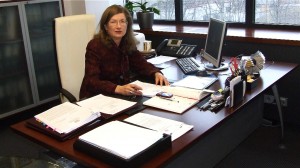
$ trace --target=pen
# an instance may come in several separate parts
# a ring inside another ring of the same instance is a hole
[[[129,91],[129,93],[133,96],[129,99],[135,99],[136,97],[136,96],[133,91]]]

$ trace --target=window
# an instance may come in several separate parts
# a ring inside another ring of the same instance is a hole
[[[155,19],[166,20],[175,20],[175,5],[174,0],[152,0],[150,1],[154,4],[155,1],[157,1],[157,4],[156,5],[159,10],[160,8],[160,15],[155,15]]]
[[[217,0],[213,1],[207,0],[147,0],[148,2],[147,6],[154,6],[160,10],[161,14],[159,15],[155,15],[155,22],[173,21],[185,23],[192,22],[207,22],[211,17],[223,20],[228,22],[235,23],[251,25],[276,25],[280,26],[285,25],[289,26],[294,25],[300,25],[300,0]],[[141,0],[134,0],[139,2]]]
[[[300,1],[298,0],[256,0],[255,7],[255,23],[266,24],[275,24],[294,25],[300,25]]]
[[[198,0],[183,0],[183,5],[182,3],[183,11],[183,21],[208,21],[212,17],[214,18],[232,22],[245,22],[245,0],[220,0],[216,1]]]
[[[148,4],[147,2],[146,7],[155,7],[159,9],[160,11],[160,15],[155,14],[154,17],[157,20],[175,20],[175,5],[174,0],[147,0]],[[132,0],[132,2],[141,2],[141,0]],[[145,0],[142,0],[142,2],[145,2]],[[137,9],[136,11],[138,11]],[[135,16],[134,17],[135,19]]]

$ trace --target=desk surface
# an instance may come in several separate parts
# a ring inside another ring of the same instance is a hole
[[[152,108],[146,108],[143,112],[184,122],[188,124],[194,125],[194,129],[185,134],[176,140],[172,142],[172,148],[170,148],[153,158],[149,159],[142,167],[160,167],[167,163],[182,153],[186,149],[190,147],[195,142],[200,140],[216,128],[222,126],[222,123],[231,118],[234,114],[238,113],[240,108],[246,105],[255,97],[259,95],[272,85],[289,73],[291,71],[297,67],[297,64],[289,63],[276,62],[274,63],[267,63],[261,73],[261,77],[258,82],[258,86],[249,91],[247,91],[243,102],[232,108],[222,108],[219,112],[215,113],[207,111],[200,111],[197,107],[193,107],[183,114],[176,114]],[[43,146],[81,164],[90,167],[111,167],[111,166],[99,160],[73,149],[73,144],[76,138],[71,139],[63,142],[60,142],[48,136],[26,127],[26,121],[23,121],[11,126],[12,129],[18,133]],[[214,89],[224,88],[224,82],[227,76],[222,74],[230,73],[229,72],[220,72],[219,78],[220,80],[214,83],[210,88]],[[184,74],[179,70],[172,70],[172,74],[169,74],[171,69],[165,69],[164,72],[167,76],[172,75],[175,77],[180,77]],[[116,118],[121,120],[127,117],[125,114]]]

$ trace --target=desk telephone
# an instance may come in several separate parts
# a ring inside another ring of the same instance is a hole
[[[197,45],[181,44],[182,42],[182,40],[178,39],[166,39],[162,41],[156,49],[157,54],[160,55],[170,56],[179,57],[191,57],[196,56],[196,51]]]

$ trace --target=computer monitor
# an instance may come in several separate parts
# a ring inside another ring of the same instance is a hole
[[[203,52],[202,57],[208,61],[208,62],[209,63],[205,64],[205,68],[209,70],[223,70],[228,69],[228,65],[224,63],[222,63],[222,54],[221,56],[223,44],[225,36],[226,36],[227,30],[226,22],[212,18],[211,17],[209,24],[208,32],[205,45],[205,48]]]

